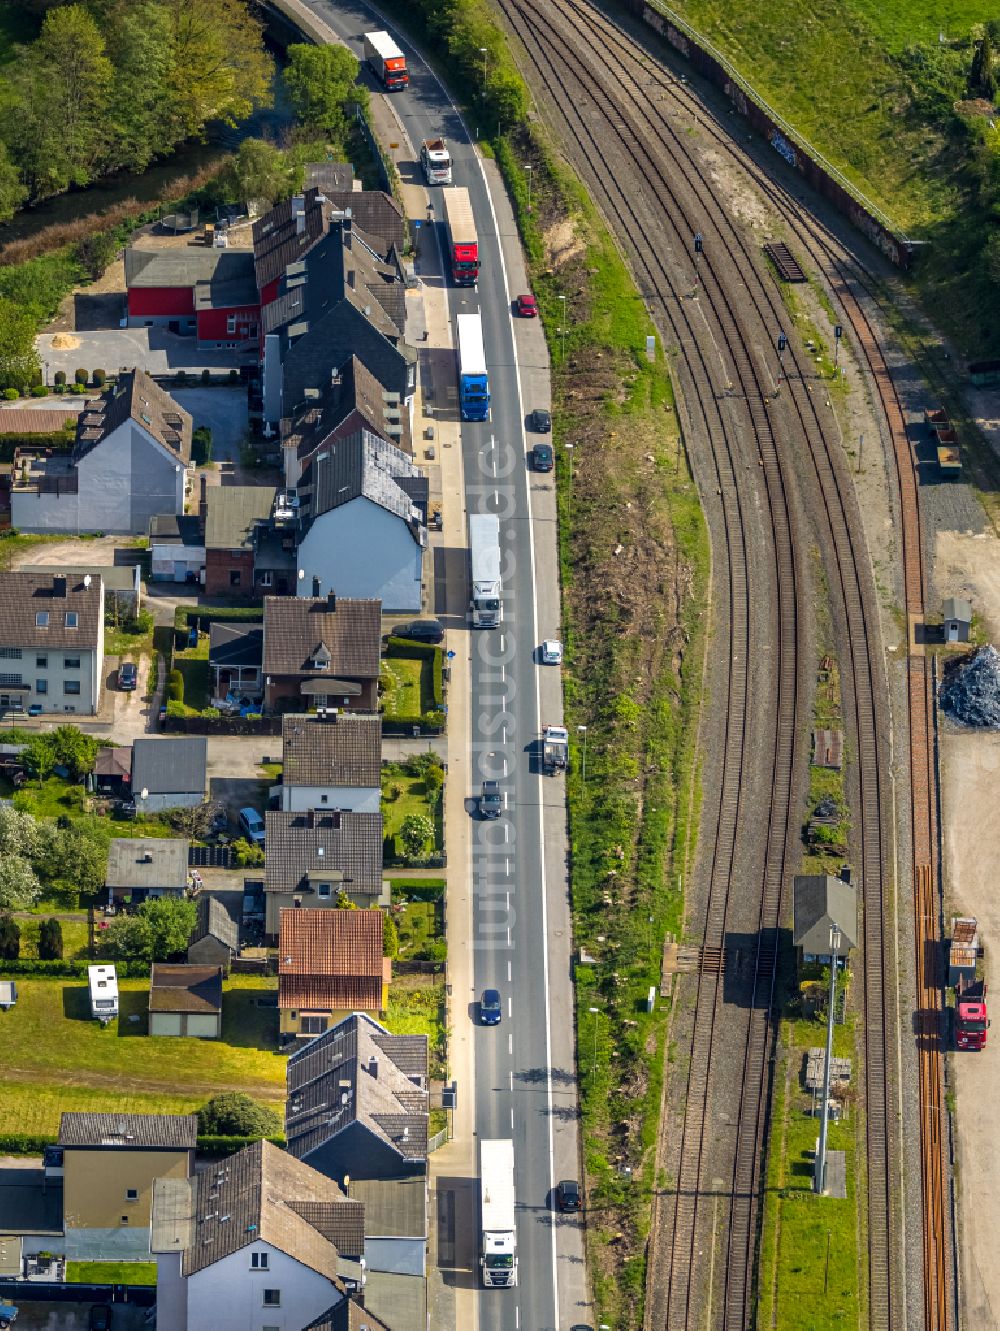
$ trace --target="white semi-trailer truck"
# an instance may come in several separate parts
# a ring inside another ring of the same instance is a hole
[[[473,624],[478,627],[495,627],[499,624],[501,615],[501,589],[499,531],[499,518],[493,514],[472,514],[469,520],[472,590],[472,612]]]
[[[484,1285],[488,1287],[512,1287],[517,1285],[517,1253],[513,1142],[509,1139],[482,1139],[480,1145],[481,1206],[481,1262]]]

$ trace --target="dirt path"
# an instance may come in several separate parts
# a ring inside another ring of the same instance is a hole
[[[182,1084],[139,1078],[130,1074],[117,1076],[78,1069],[59,1069],[54,1076],[52,1071],[38,1068],[22,1068],[5,1062],[4,1071],[5,1080],[11,1083],[15,1082],[52,1085],[56,1082],[63,1087],[81,1087],[100,1090],[119,1091],[126,1085],[129,1092],[180,1096],[214,1096],[225,1092],[252,1093],[254,1098],[282,1101],[286,1098],[284,1085],[270,1085],[256,1081],[251,1088],[245,1082],[229,1084],[217,1081],[194,1082]]]

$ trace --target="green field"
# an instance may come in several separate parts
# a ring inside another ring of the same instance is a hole
[[[63,955],[66,960],[84,959],[88,957],[89,932],[86,917],[82,916],[72,920],[60,919],[63,941]],[[18,915],[17,920],[21,933],[20,958],[24,960],[37,959],[39,932],[45,916],[34,915],[29,919]]]
[[[421,681],[424,665],[420,660],[395,658],[391,660],[383,659],[381,665],[382,704],[384,713],[397,719],[418,721],[422,711],[422,696]]]
[[[66,1282],[71,1283],[116,1285],[121,1284],[152,1286],[157,1284],[157,1266],[155,1262],[89,1262],[69,1261],[66,1266]]]

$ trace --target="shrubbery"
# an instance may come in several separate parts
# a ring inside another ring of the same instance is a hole
[[[89,381],[89,372],[83,368],[76,368],[74,375],[74,383],[86,386]]]
[[[255,1101],[248,1095],[237,1092],[228,1092],[213,1097],[197,1111],[199,1126],[199,1134],[219,1136],[235,1136],[243,1139],[260,1137],[280,1133],[283,1124],[275,1111]]]
[[[178,669],[172,669],[168,676],[167,693],[168,701],[184,703],[184,680],[182,672]]]

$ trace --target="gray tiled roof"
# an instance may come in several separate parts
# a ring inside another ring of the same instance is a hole
[[[265,814],[266,836],[265,884],[266,892],[312,894],[311,884],[326,879],[337,885],[342,881],[352,895],[380,896],[382,885],[382,813],[341,812],[292,813],[269,811]]]
[[[131,418],[186,463],[191,458],[192,417],[142,369],[135,369],[119,375],[116,381],[100,398],[90,402],[79,418],[74,455],[76,461]]]
[[[188,839],[172,838],[118,838],[110,840],[106,886],[121,888],[130,887],[147,888],[154,887],[184,889],[187,883],[189,844]]]
[[[408,483],[421,481],[421,471],[405,453],[367,430],[362,430],[321,447],[313,456],[302,477],[299,491],[305,493],[309,520],[313,521],[324,514],[359,497],[364,497],[405,522],[418,545],[422,544],[420,515],[407,488]]]
[[[341,1198],[337,1200],[318,1201],[314,1200],[294,1201],[289,1203],[296,1212],[334,1245],[341,1256],[358,1259],[364,1255],[365,1223],[365,1214],[363,1202]]]
[[[329,598],[269,597],[264,600],[264,652],[263,667],[266,673],[279,675],[330,676],[355,680],[378,679],[380,664],[381,622],[381,603],[376,599],[336,598],[332,610]],[[310,665],[314,650],[324,643],[331,657],[328,671],[317,671]]]
[[[405,248],[406,234],[406,220],[402,209],[393,197],[379,190],[352,191],[331,189],[325,193],[331,204],[341,211],[349,209],[356,224],[371,241],[380,253],[386,254],[392,245],[400,252]]]
[[[206,497],[207,506],[204,544],[207,549],[252,549],[254,531],[258,524],[269,520],[276,492],[275,486],[211,486]]]
[[[358,356],[352,355],[338,369],[334,380],[319,400],[304,406],[292,417],[282,421],[282,441],[284,448],[293,449],[302,463],[331,437],[341,437],[351,432],[344,424],[355,412],[374,433],[408,453],[413,452],[408,413]]]
[[[282,722],[283,783],[287,786],[325,786],[351,788],[378,788],[381,780],[381,719],[377,716],[337,713],[325,719],[304,715],[284,715]]]
[[[343,1300],[308,1325],[303,1331],[393,1331],[388,1325],[379,1319],[369,1310],[352,1298]]]
[[[58,1145],[66,1147],[99,1147],[185,1149],[193,1150],[196,1146],[198,1131],[198,1120],[196,1114],[143,1114],[62,1112],[60,1122]]]
[[[189,946],[209,936],[214,938],[234,952],[238,949],[238,925],[224,904],[218,898],[202,892],[197,901],[198,911],[197,923],[189,941]]]
[[[92,577],[89,587],[85,587],[83,578],[43,575],[34,571],[0,572],[0,645],[36,649],[77,647],[84,651],[94,651],[104,628],[101,607],[102,583],[99,576]],[[77,614],[77,627],[67,627],[66,613]],[[38,623],[38,615],[47,616],[42,625]]]
[[[287,1061],[286,1137],[289,1151],[301,1159],[354,1122],[362,1124],[399,1154],[401,1162],[420,1161],[426,1159],[428,1135],[428,1094],[411,1079],[416,1074],[426,1087],[428,1063],[427,1036],[393,1036],[370,1016],[354,1013],[296,1052]],[[422,1062],[419,1072],[405,1072],[397,1060],[404,1049],[406,1063]],[[361,1167],[351,1171],[353,1176],[361,1174]]]
[[[314,187],[304,191],[304,224],[300,231],[293,213],[293,200],[289,198],[280,202],[255,222],[253,226],[254,257],[256,281],[260,290],[284,274],[289,264],[301,259],[326,232],[326,218],[323,205],[319,198],[320,191]]]
[[[151,972],[149,999],[149,1012],[212,1014],[222,1010],[222,969],[218,966],[154,963]]]
[[[427,1209],[427,1182],[424,1175],[395,1179],[367,1179],[351,1178],[348,1189],[349,1195],[365,1205],[365,1229],[367,1237],[426,1237],[428,1228]]]
[[[235,303],[256,303],[257,291],[254,275],[253,255],[247,250],[187,246],[152,250],[131,248],[125,250],[125,278],[127,288],[192,288],[200,282],[210,286],[236,284],[245,294]]]
[[[151,794],[188,793],[197,792],[203,795],[206,787],[207,739],[203,736],[182,738],[137,738],[133,741],[132,790],[136,795],[144,789]]]
[[[857,941],[857,898],[855,888],[841,879],[827,875],[796,875],[793,880],[793,945],[810,954],[828,955],[830,951],[830,929],[836,925],[842,933],[841,954],[855,946]]]

